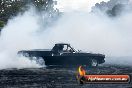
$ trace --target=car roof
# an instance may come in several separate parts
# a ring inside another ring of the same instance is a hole
[[[57,43],[54,45],[69,45],[71,44],[65,43]]]

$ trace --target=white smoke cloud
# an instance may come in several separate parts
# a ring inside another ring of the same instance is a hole
[[[36,35],[36,31],[39,29],[38,20],[37,22],[38,16],[35,14],[34,9],[30,9],[30,10],[26,12],[22,15],[18,15],[18,16],[13,18],[9,20],[7,24],[2,30],[0,40],[0,69],[9,68],[23,68],[40,67],[35,61],[31,61],[27,58],[25,57],[21,57],[17,56],[17,52],[20,50],[25,49],[35,48],[40,44],[36,44],[38,43],[36,39],[38,39],[34,36]]]
[[[80,49],[86,50],[98,53],[103,53],[107,55],[108,56],[131,56],[132,54],[131,52],[132,50],[130,47],[132,43],[131,40],[132,30],[131,29],[131,23],[132,21],[128,19],[131,17],[132,17],[132,13],[131,15],[130,13],[120,17],[120,18],[115,19],[111,19],[108,17],[104,15],[97,15],[88,13],[80,12],[72,12],[68,13],[65,13],[55,26],[56,27],[51,28],[50,30],[51,30],[48,36],[48,40],[51,40],[57,42],[68,42]]]
[[[77,7],[78,8],[73,7],[75,6],[71,4],[70,5],[63,2],[63,1],[64,0],[60,1],[68,6],[66,6],[62,4],[57,5],[61,7],[59,8],[64,11],[64,13],[61,19],[56,23],[55,27],[54,27],[49,30],[52,30],[48,36],[49,40],[52,40],[52,42],[66,42],[70,43],[75,46],[75,48],[81,49],[87,51],[98,53],[102,53],[106,55],[108,57],[112,57],[110,58],[106,58],[106,63],[115,64],[130,65],[132,54],[132,47],[131,49],[132,41],[132,26],[131,28],[132,19],[131,21],[132,16],[132,12],[127,10],[122,12],[122,15],[115,18],[110,18],[104,14],[100,13],[96,14],[88,13],[87,6],[86,9],[84,4],[78,4],[77,6],[77,2],[72,1],[69,3],[74,3]],[[131,5],[131,3],[127,5],[127,9],[130,8],[128,5],[132,6]],[[82,7],[83,8],[80,7],[84,5],[84,8]],[[86,1],[85,4],[87,3]],[[84,9],[85,7],[85,11]]]
[[[70,43],[72,45],[76,48],[91,52],[91,51],[95,53],[102,53],[106,55],[107,56],[132,56],[132,48],[130,48],[132,44],[132,38],[131,40],[132,34],[132,28],[131,26],[132,20],[130,20],[132,17],[132,13],[126,13],[119,17],[113,19],[106,16],[102,14],[96,14],[90,13],[85,10],[80,10],[76,11],[76,9],[81,8],[83,9],[84,8],[77,5],[77,8],[72,10],[68,12],[67,11],[63,13],[63,14],[59,20],[55,22],[54,26],[46,28],[47,29],[42,29],[42,26],[41,21],[38,14],[33,10],[35,9],[31,9],[23,14],[24,15],[18,15],[18,16],[11,19],[9,21],[6,26],[2,29],[2,31],[0,39],[0,68],[19,68],[36,67],[40,67],[34,62],[32,62],[28,59],[24,57],[18,57],[17,55],[17,51],[22,50],[28,49],[51,48],[55,43],[62,42]],[[43,30],[44,31],[40,33],[39,30]],[[67,4],[64,1],[63,4]],[[130,62],[130,59],[126,61]]]

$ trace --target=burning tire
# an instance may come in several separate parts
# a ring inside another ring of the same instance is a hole
[[[97,67],[98,65],[98,61],[95,59],[91,59],[90,62],[90,66],[93,67]]]

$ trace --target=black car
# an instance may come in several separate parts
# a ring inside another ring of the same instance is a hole
[[[97,65],[105,62],[104,57],[105,59],[105,55],[101,54],[88,53],[80,51],[76,51],[73,47],[70,46],[70,44],[62,43],[58,43],[51,49],[41,49],[27,50],[23,50],[18,52],[18,54],[20,54],[24,56],[29,57],[32,59],[37,58],[37,61],[42,64],[45,62],[45,65],[78,65],[76,66],[81,65],[95,66],[99,66]]]

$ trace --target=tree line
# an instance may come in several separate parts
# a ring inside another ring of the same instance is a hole
[[[115,17],[121,14],[122,12],[125,8],[125,7],[129,2],[129,0],[111,0],[107,2],[105,2],[103,1],[99,3],[96,3],[94,7],[92,7],[92,12],[96,12],[95,13],[99,11],[106,13],[107,15],[111,17]]]
[[[52,0],[0,0],[0,27],[3,27],[5,23],[6,24],[9,18],[10,19],[12,17],[16,16],[18,13],[22,13],[28,9],[28,5],[32,5],[36,8],[38,12],[44,11],[48,11],[50,15],[53,15],[53,13],[58,13],[58,10],[56,9],[54,9],[54,5],[58,2],[56,2]]]

